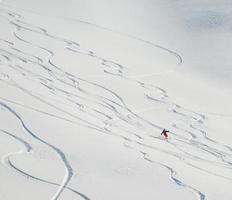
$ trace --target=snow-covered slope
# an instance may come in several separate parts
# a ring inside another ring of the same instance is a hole
[[[0,143],[1,164],[0,199],[6,200],[53,199],[73,200],[71,199],[121,200],[152,199],[167,200],[171,199],[228,200],[232,199],[232,138],[230,128],[232,120],[231,68],[231,17],[230,2],[223,1],[219,3],[207,1],[144,1],[108,1],[104,0],[98,1],[55,1],[7,0],[1,2],[0,7]],[[167,141],[160,134],[164,127],[170,131]]]

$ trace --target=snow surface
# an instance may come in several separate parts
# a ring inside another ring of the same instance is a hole
[[[55,199],[70,200],[74,199],[95,200],[174,200],[228,200],[232,199],[232,135],[230,130],[232,119],[231,94],[232,76],[231,64],[232,40],[232,2],[228,0],[213,1],[205,0],[152,0],[103,0],[99,1],[89,0],[20,0],[5,0],[0,3],[0,149],[1,160],[0,169],[0,200],[28,200]],[[170,130],[169,139],[165,140],[160,134],[163,128]]]

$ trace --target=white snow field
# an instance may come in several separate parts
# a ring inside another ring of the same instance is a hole
[[[78,0],[4,0],[0,2],[0,154],[1,158],[0,169],[0,200],[225,200],[232,199],[232,78],[232,1],[227,0]],[[170,130],[169,138],[165,139],[160,134],[164,128]]]

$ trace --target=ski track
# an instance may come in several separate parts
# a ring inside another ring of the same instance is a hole
[[[25,148],[27,150],[21,150],[18,152],[9,153],[5,155],[2,157],[2,161],[6,166],[10,166],[11,168],[15,170],[20,174],[25,175],[25,177],[35,180],[52,185],[59,186],[59,184],[43,179],[33,176],[16,167],[12,162],[10,158],[12,156],[19,154],[29,153],[32,152],[32,147],[29,143],[17,136],[11,133],[4,130],[0,130],[0,132],[11,137],[22,144]],[[66,186],[64,187],[66,188],[72,192],[78,195],[84,199],[86,200],[90,200],[88,197],[81,193],[77,191],[70,187]]]
[[[64,189],[67,185],[71,178],[73,174],[73,170],[67,159],[65,155],[60,149],[49,143],[40,138],[29,129],[28,128],[25,123],[19,115],[11,108],[5,104],[1,102],[0,101],[0,105],[6,109],[18,119],[25,130],[35,139],[49,147],[53,150],[58,154],[60,158],[63,162],[66,168],[66,173],[62,183],[60,185],[59,189],[58,189],[56,194],[52,197],[53,200],[58,199]]]
[[[38,26],[27,23],[22,16],[5,8],[1,8],[0,11],[2,20],[3,19],[15,29],[12,32],[14,37],[28,48],[32,47],[46,54],[46,57],[40,57],[20,50],[15,43],[0,37],[0,60],[1,72],[0,83],[13,87],[57,111],[63,113],[66,117],[47,112],[34,107],[19,103],[4,97],[1,97],[0,105],[17,119],[28,134],[33,137],[36,141],[45,145],[55,152],[65,167],[65,173],[62,183],[55,183],[29,174],[18,168],[13,163],[10,159],[11,154],[5,155],[4,159],[10,167],[14,169],[21,174],[41,182],[58,186],[57,192],[53,195],[52,200],[58,200],[64,189],[68,189],[84,199],[89,200],[88,196],[67,186],[73,177],[73,169],[62,150],[39,137],[31,130],[27,127],[26,122],[20,115],[11,105],[16,105],[39,113],[94,130],[102,134],[109,134],[120,138],[128,144],[124,146],[132,149],[142,155],[143,159],[154,165],[159,165],[167,169],[170,173],[170,179],[176,184],[189,190],[198,195],[198,199],[203,200],[207,198],[204,192],[197,189],[177,178],[178,172],[170,166],[149,158],[149,154],[144,150],[147,148],[153,151],[157,151],[171,155],[179,159],[188,166],[221,178],[232,181],[232,177],[222,176],[190,162],[195,160],[230,169],[232,168],[232,163],[228,160],[232,158],[232,148],[225,144],[216,141],[208,137],[206,132],[203,129],[204,122],[208,118],[203,114],[195,112],[181,106],[172,101],[168,94],[163,88],[142,82],[138,79],[128,77],[125,72],[129,70],[128,67],[113,61],[108,60],[89,49],[82,48],[80,44],[76,42],[50,34],[44,29]],[[74,54],[87,56],[92,59],[101,66],[103,73],[123,79],[136,84],[144,90],[144,98],[156,104],[164,104],[168,112],[181,117],[182,121],[173,122],[173,129],[176,131],[170,133],[171,139],[166,142],[178,151],[173,152],[146,143],[146,139],[155,140],[162,140],[157,135],[164,128],[148,120],[141,115],[142,111],[131,110],[120,95],[113,91],[99,84],[75,75],[63,70],[61,66],[56,64],[51,60],[57,55],[53,51],[23,37],[23,32],[32,33],[38,35],[47,39],[54,40],[63,44],[65,50]],[[176,65],[180,65],[183,61],[180,55],[173,51],[161,46],[134,36],[115,31],[88,22],[80,21],[79,22],[124,36],[147,44],[166,52],[170,56],[174,56],[178,59]],[[46,95],[38,94],[34,91],[21,85],[16,77],[22,77],[30,82],[35,83],[43,87]],[[213,156],[217,161],[210,160],[194,154],[182,148],[182,145],[186,145],[196,150]],[[29,143],[6,131],[2,130],[0,131],[10,136],[20,142],[25,146],[26,150],[17,153],[30,152],[32,148]],[[70,112],[60,107],[63,101],[74,111]],[[27,65],[31,65],[36,67],[40,70],[39,72],[31,70]],[[58,103],[54,104],[51,100],[52,95],[56,96]],[[14,74],[7,73],[7,68],[14,72]],[[139,145],[140,149],[133,147],[135,144]],[[46,97],[47,91],[51,96]],[[102,94],[94,91],[103,91]],[[199,142],[198,138],[204,139]]]

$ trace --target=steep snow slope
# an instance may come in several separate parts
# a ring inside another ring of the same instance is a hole
[[[225,2],[215,5],[206,1],[201,4],[197,1],[188,4],[181,1],[161,3],[163,1],[102,1],[98,3],[91,1],[9,1],[1,2],[0,13],[0,98],[1,136],[0,195],[1,199],[100,199],[196,199],[229,200],[232,195],[231,189],[232,183],[232,153],[230,127],[232,119],[232,110],[229,105],[232,99],[231,88],[231,72],[228,68],[230,59],[231,41],[228,35],[230,19]],[[164,140],[160,133],[164,127],[170,130],[169,140]],[[193,11],[184,19],[185,25],[181,25],[181,13],[185,13],[189,10]],[[214,14],[218,8],[226,17],[227,22]],[[205,44],[194,43],[190,48],[188,36]],[[204,11],[203,6],[212,12]],[[150,27],[153,21],[156,28]],[[207,58],[216,55],[212,60]],[[224,53],[217,51],[222,48]]]

